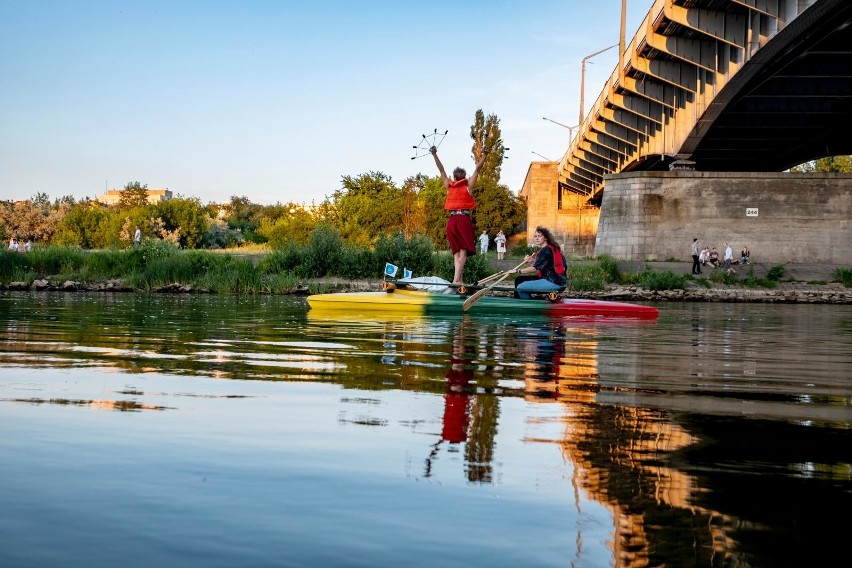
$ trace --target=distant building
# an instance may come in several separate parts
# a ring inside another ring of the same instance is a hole
[[[147,199],[149,203],[155,203],[172,199],[172,192],[167,189],[147,189]],[[122,190],[120,189],[109,189],[102,195],[98,196],[97,200],[102,203],[108,205],[115,205],[120,201]]]

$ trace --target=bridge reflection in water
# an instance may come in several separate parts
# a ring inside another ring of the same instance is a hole
[[[399,445],[407,447],[409,477],[448,486],[461,477],[468,488],[448,495],[456,513],[483,508],[475,523],[498,534],[508,529],[526,539],[536,539],[511,516],[494,517],[477,499],[476,488],[489,487],[533,516],[548,516],[542,503],[520,497],[547,477],[544,462],[519,463],[516,457],[557,448],[565,460],[560,469],[565,488],[549,483],[537,491],[563,493],[576,511],[562,515],[573,522],[548,524],[547,541],[583,564],[598,544],[599,528],[607,526],[611,565],[820,565],[841,554],[852,487],[848,435],[852,335],[845,307],[700,304],[665,304],[656,323],[598,319],[394,318],[306,311],[303,299],[115,295],[0,295],[0,321],[4,339],[0,353],[0,406],[67,407],[71,413],[87,407],[141,412],[180,429],[192,429],[197,404],[241,404],[240,420],[227,423],[233,437],[271,448],[284,442],[255,429],[253,413],[266,423],[276,415],[300,414],[300,431],[326,429],[324,408],[336,416],[338,432],[362,448],[363,468],[391,483],[395,475],[383,465]],[[341,396],[299,412],[296,386],[314,383],[339,387]],[[54,370],[90,369],[94,382],[45,379]],[[169,377],[191,381],[198,386],[170,392]],[[374,514],[347,511],[357,525],[373,523]],[[439,397],[435,415],[424,414],[422,403]],[[461,533],[473,527],[454,526],[451,514],[444,528]],[[119,383],[104,389],[105,373],[114,375]],[[416,541],[400,540],[398,547],[416,546]],[[565,565],[565,558],[550,558],[547,563]],[[348,466],[335,481],[343,485]],[[121,377],[136,377],[132,388]]]

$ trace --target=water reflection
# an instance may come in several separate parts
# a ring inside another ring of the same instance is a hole
[[[558,503],[560,553],[541,564],[641,566],[656,565],[815,565],[839,553],[850,526],[845,519],[852,500],[852,385],[852,309],[843,306],[665,305],[657,322],[596,319],[434,318],[309,312],[301,299],[51,294],[0,294],[0,404],[126,411],[157,410],[156,420],[193,413],[187,400],[245,403],[248,410],[263,413],[267,394],[256,396],[248,384],[325,384],[339,387],[340,397],[317,406],[332,409],[332,423],[359,447],[354,458],[379,463],[370,475],[393,477],[386,462],[393,449],[362,443],[380,434],[383,443],[404,445],[407,477],[431,483],[462,481],[466,489],[447,498],[452,503],[484,489],[509,493],[534,518],[547,503]],[[171,376],[221,379],[210,392],[121,384],[108,387],[57,383],[44,379],[39,370],[88,369],[121,377]],[[559,471],[541,485],[541,463],[522,460],[541,450],[560,454]],[[475,521],[496,534],[508,520],[487,508]],[[277,399],[273,416],[298,411],[298,404]],[[319,413],[295,431],[326,427]],[[609,558],[596,557],[595,545],[607,548]],[[355,524],[371,519],[349,511]],[[546,500],[524,493],[546,491]]]

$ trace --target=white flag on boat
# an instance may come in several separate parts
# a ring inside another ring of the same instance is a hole
[[[403,278],[405,279],[409,279],[413,277],[413,273],[411,269],[404,268],[403,271]]]
[[[384,273],[385,276],[390,277],[395,277],[398,271],[398,267],[390,263],[386,263]]]

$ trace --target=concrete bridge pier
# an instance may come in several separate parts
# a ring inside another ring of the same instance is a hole
[[[754,259],[762,263],[825,263],[852,267],[852,174],[803,174],[781,173],[701,172],[683,170],[663,172],[630,172],[606,176],[594,251],[595,255],[607,254],[617,259],[634,261],[689,260],[692,238],[697,237],[701,246],[717,247],[721,258],[726,242],[730,244],[737,259],[743,245],[747,245]]]

